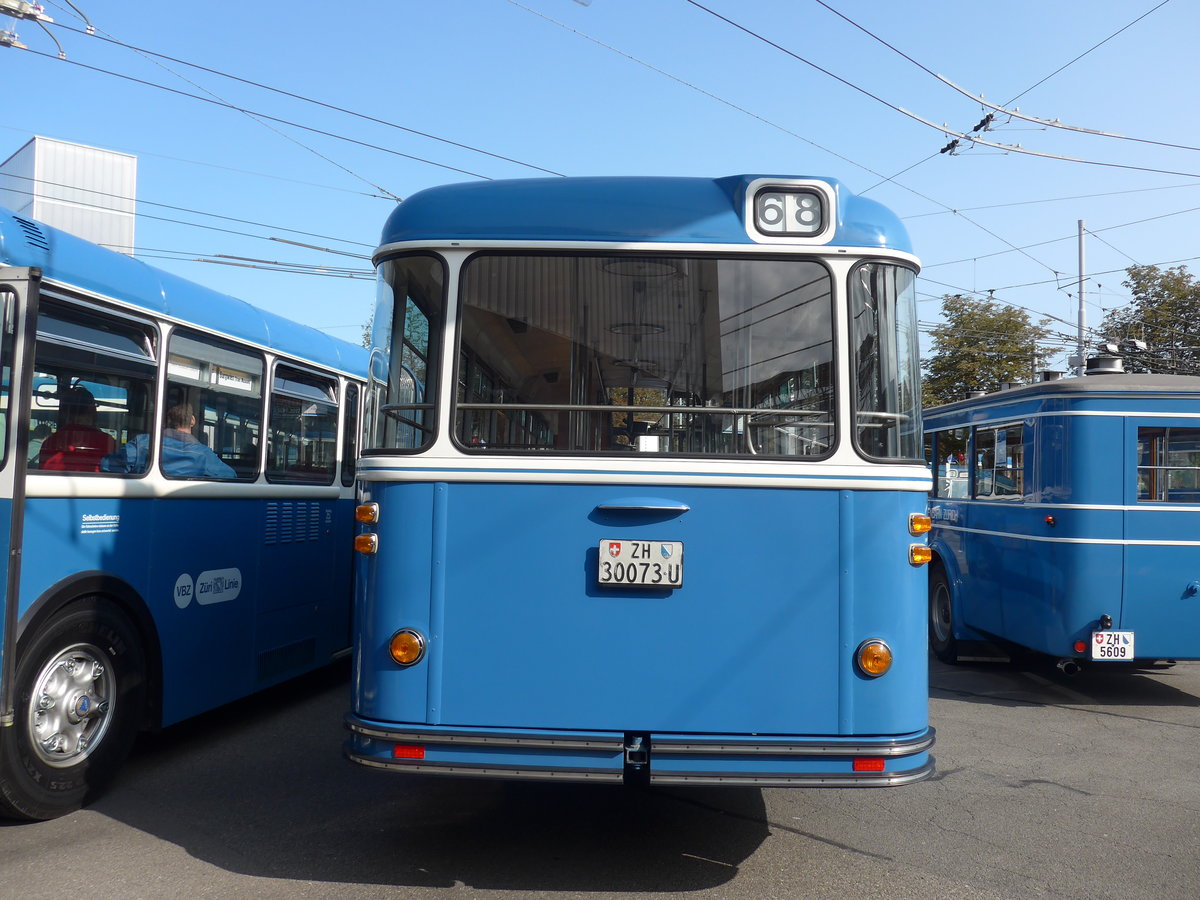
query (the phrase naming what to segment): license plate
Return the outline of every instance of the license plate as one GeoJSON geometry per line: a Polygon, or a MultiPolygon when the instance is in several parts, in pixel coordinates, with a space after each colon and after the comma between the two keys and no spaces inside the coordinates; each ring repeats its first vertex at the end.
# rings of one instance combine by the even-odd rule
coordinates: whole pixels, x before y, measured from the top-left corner
{"type": "Polygon", "coordinates": [[[1099,631],[1092,634],[1091,656],[1093,660],[1107,661],[1132,660],[1134,656],[1134,631],[1099,631]]]}
{"type": "Polygon", "coordinates": [[[655,588],[677,588],[683,585],[683,542],[604,539],[600,541],[599,550],[598,585],[621,586],[655,588]]]}

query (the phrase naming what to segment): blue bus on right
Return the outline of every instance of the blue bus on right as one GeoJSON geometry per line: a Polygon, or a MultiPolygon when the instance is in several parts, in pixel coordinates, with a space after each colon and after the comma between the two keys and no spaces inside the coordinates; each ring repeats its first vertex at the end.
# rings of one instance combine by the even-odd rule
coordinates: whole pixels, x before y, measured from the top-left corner
{"type": "Polygon", "coordinates": [[[929,616],[931,649],[948,663],[973,654],[979,642],[1015,646],[1051,656],[1065,674],[1074,675],[1087,664],[1138,663],[1200,658],[1200,377],[1116,373],[1047,381],[1014,387],[924,411],[925,452],[933,473],[929,616]]]}

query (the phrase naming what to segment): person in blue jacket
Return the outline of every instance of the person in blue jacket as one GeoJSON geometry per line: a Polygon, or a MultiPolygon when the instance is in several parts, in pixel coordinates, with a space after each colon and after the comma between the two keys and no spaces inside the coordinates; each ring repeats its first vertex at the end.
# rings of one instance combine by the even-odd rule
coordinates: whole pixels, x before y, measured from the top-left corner
{"type": "MultiPolygon", "coordinates": [[[[166,414],[161,453],[161,466],[163,473],[169,477],[200,477],[222,479],[236,478],[235,470],[217,457],[213,451],[194,436],[193,432],[197,419],[189,403],[181,403],[169,408],[166,414]]],[[[125,444],[121,451],[105,457],[102,467],[103,471],[131,472],[136,473],[145,471],[148,459],[149,434],[139,434],[125,444]]]]}

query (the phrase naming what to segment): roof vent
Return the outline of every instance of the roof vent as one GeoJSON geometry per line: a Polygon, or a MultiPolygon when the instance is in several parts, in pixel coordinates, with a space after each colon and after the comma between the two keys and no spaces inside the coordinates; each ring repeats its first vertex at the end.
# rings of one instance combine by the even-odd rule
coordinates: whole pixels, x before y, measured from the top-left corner
{"type": "Polygon", "coordinates": [[[1039,380],[1042,382],[1047,382],[1060,380],[1063,376],[1065,372],[1054,370],[1044,370],[1039,373],[1039,380]]]}
{"type": "Polygon", "coordinates": [[[1119,356],[1101,355],[1088,358],[1085,375],[1089,375],[1124,374],[1123,358],[1119,356]]]}
{"type": "Polygon", "coordinates": [[[983,390],[972,390],[967,393],[967,399],[976,399],[987,395],[987,391],[983,390]]]}

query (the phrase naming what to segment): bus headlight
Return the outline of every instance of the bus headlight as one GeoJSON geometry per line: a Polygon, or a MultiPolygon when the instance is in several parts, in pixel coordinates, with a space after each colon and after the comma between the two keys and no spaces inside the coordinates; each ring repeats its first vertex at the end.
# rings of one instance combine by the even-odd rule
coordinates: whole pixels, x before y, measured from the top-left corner
{"type": "Polygon", "coordinates": [[[415,664],[423,658],[426,645],[425,639],[421,633],[411,628],[405,628],[396,632],[389,641],[389,653],[394,662],[401,666],[407,667],[415,664]]]}
{"type": "Polygon", "coordinates": [[[880,639],[870,639],[859,645],[855,655],[855,659],[858,667],[863,674],[872,677],[878,677],[886,673],[891,667],[893,660],[892,650],[887,643],[880,639]]]}

